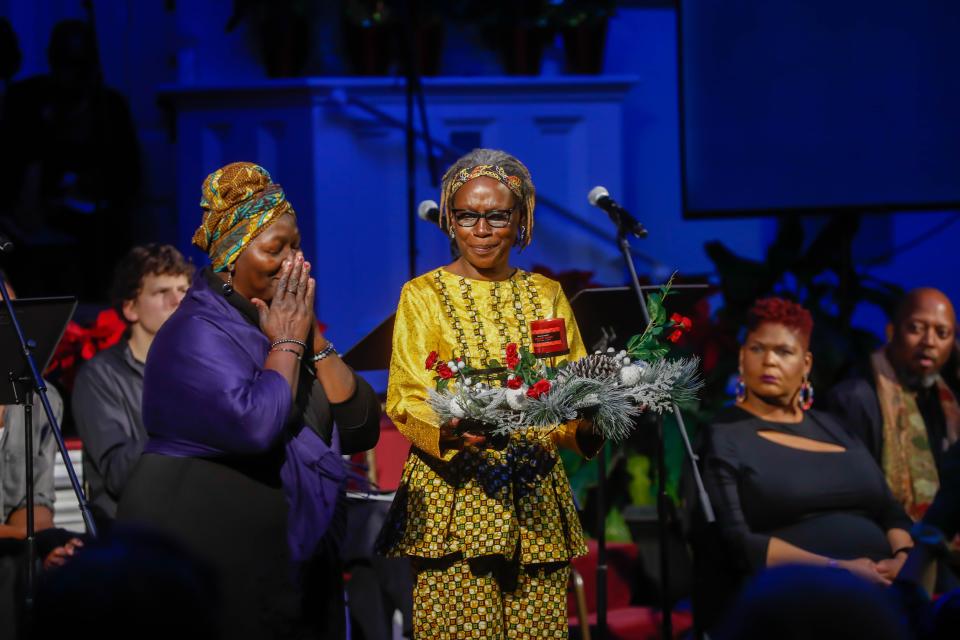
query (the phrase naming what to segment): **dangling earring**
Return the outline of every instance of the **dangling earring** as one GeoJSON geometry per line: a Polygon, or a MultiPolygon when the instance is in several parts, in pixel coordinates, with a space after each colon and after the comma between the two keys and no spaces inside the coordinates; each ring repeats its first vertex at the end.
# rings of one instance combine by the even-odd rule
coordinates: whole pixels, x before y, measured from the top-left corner
{"type": "Polygon", "coordinates": [[[810,383],[805,376],[799,391],[798,398],[800,407],[803,411],[807,411],[811,409],[814,403],[814,389],[811,383],[810,383]]]}
{"type": "Polygon", "coordinates": [[[735,387],[735,399],[737,404],[744,402],[746,399],[747,393],[747,389],[744,381],[742,375],[738,375],[737,381],[735,387]]]}
{"type": "Polygon", "coordinates": [[[228,281],[222,284],[222,292],[224,296],[228,297],[234,293],[234,289],[232,284],[233,272],[232,270],[228,272],[228,281]]]}
{"type": "Polygon", "coordinates": [[[519,228],[518,236],[516,244],[519,246],[523,247],[526,236],[526,228],[522,224],[519,228]]]}
{"type": "Polygon", "coordinates": [[[455,231],[452,225],[449,228],[449,236],[451,240],[455,240],[455,231]]]}

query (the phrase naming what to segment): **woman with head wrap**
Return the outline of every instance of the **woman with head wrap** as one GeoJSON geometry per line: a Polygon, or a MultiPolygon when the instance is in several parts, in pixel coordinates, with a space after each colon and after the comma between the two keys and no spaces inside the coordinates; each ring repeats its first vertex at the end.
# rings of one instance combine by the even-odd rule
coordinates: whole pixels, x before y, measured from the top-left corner
{"type": "Polygon", "coordinates": [[[340,510],[336,508],[345,477],[340,454],[369,449],[379,436],[379,404],[371,388],[339,359],[335,350],[318,329],[313,310],[315,282],[301,250],[295,214],[284,193],[263,168],[250,163],[233,163],[209,175],[203,184],[203,222],[193,241],[210,255],[211,265],[197,273],[184,300],[155,338],[146,363],[143,398],[144,421],[150,440],[120,503],[118,518],[155,526],[179,538],[219,571],[224,638],[344,637],[344,609],[337,549],[340,510]]]}
{"type": "Polygon", "coordinates": [[[402,290],[395,324],[386,411],[413,445],[403,472],[401,485],[377,545],[386,555],[412,557],[416,574],[413,621],[416,638],[567,638],[566,593],[570,559],[587,551],[567,478],[557,453],[557,444],[591,456],[601,445],[589,421],[571,421],[546,434],[530,432],[511,436],[506,443],[493,443],[464,419],[441,424],[425,400],[435,374],[423,366],[428,354],[457,355],[475,364],[504,359],[508,343],[531,347],[530,321],[563,317],[572,360],[586,354],[570,305],[556,281],[509,266],[512,249],[529,245],[533,233],[534,189],[528,169],[514,157],[499,150],[477,149],[459,159],[443,176],[440,223],[456,244],[461,257],[408,282],[402,290]]]}

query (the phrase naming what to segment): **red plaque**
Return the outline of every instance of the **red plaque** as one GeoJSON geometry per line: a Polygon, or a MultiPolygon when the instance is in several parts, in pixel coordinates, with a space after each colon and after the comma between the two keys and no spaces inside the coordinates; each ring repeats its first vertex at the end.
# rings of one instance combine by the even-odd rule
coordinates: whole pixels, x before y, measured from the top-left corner
{"type": "Polygon", "coordinates": [[[533,355],[539,358],[543,358],[569,354],[564,318],[546,320],[535,320],[530,323],[533,355]]]}

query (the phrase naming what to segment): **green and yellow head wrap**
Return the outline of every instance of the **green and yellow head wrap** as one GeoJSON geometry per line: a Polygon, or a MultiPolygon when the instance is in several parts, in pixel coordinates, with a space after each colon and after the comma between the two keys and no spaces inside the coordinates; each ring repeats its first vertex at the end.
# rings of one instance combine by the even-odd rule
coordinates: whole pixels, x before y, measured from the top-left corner
{"type": "Polygon", "coordinates": [[[200,206],[204,211],[202,223],[193,236],[193,244],[210,255],[214,272],[228,270],[247,246],[261,233],[284,214],[296,215],[280,186],[272,181],[270,175],[264,168],[250,162],[236,162],[225,166],[208,175],[203,184],[200,206]]]}
{"type": "Polygon", "coordinates": [[[526,247],[532,238],[533,224],[533,213],[535,205],[535,192],[531,181],[529,184],[526,197],[523,191],[523,177],[515,175],[509,175],[502,166],[490,164],[480,164],[471,167],[467,167],[444,176],[444,182],[441,194],[439,224],[445,230],[450,223],[451,217],[450,211],[456,193],[468,182],[479,177],[487,177],[495,179],[507,187],[514,195],[522,206],[524,218],[522,223],[525,228],[525,234],[522,247],[526,247]]]}

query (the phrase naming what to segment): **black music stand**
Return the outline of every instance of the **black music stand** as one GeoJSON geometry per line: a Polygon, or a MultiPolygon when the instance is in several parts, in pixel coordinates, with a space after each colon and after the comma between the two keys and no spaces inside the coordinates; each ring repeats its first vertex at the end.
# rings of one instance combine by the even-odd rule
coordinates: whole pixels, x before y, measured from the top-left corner
{"type": "Polygon", "coordinates": [[[77,305],[75,297],[62,297],[11,300],[0,277],[0,287],[5,303],[0,309],[0,368],[6,371],[8,384],[0,383],[0,404],[23,404],[25,417],[25,434],[27,537],[26,607],[29,615],[31,609],[35,579],[35,542],[33,464],[33,394],[38,394],[72,483],[89,533],[96,537],[96,530],[89,513],[89,509],[65,446],[62,435],[46,395],[46,385],[39,373],[47,366],[77,305]],[[21,329],[27,327],[26,333],[21,329]]]}
{"type": "MultiPolygon", "coordinates": [[[[582,290],[573,296],[570,301],[583,341],[589,352],[615,347],[623,348],[630,337],[642,331],[648,319],[647,311],[638,294],[659,291],[660,285],[628,287],[595,288],[582,290]]],[[[657,418],[657,476],[658,488],[657,505],[662,620],[662,631],[665,638],[672,636],[672,605],[670,592],[667,508],[669,497],[666,491],[666,472],[663,419],[657,418]]],[[[597,518],[597,638],[603,640],[606,636],[607,580],[605,533],[606,475],[606,444],[598,451],[597,518]]],[[[679,408],[674,403],[673,412],[690,459],[701,500],[709,521],[713,521],[712,507],[706,494],[679,408]]],[[[707,289],[707,284],[675,284],[670,287],[675,291],[707,289]]]]}
{"type": "Polygon", "coordinates": [[[342,359],[345,363],[356,371],[375,371],[388,369],[392,353],[392,339],[396,315],[394,312],[342,355],[342,359]]]}

